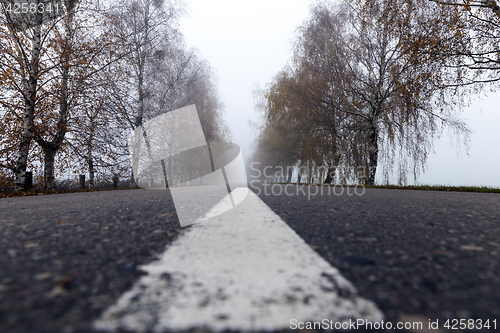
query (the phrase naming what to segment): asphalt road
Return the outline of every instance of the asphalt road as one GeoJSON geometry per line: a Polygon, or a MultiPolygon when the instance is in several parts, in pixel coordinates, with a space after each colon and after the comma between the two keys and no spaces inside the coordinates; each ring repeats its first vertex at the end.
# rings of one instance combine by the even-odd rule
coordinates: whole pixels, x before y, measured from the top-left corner
{"type": "MultiPolygon", "coordinates": [[[[445,323],[447,319],[465,319],[500,320],[500,195],[493,193],[474,193],[373,189],[367,189],[363,195],[356,195],[353,188],[340,195],[324,191],[322,196],[318,188],[298,187],[289,185],[288,192],[294,195],[286,195],[282,184],[255,189],[265,203],[285,221],[311,246],[324,258],[340,270],[342,274],[356,286],[361,296],[373,300],[385,314],[388,320],[394,322],[405,317],[419,315],[445,323]]],[[[337,188],[335,193],[340,194],[341,190],[337,188]]],[[[362,189],[357,189],[358,194],[362,194],[362,189]]]]}
{"type": "Polygon", "coordinates": [[[116,191],[77,193],[0,199],[0,332],[88,332],[92,321],[130,287],[141,273],[136,270],[136,266],[150,261],[154,255],[163,251],[165,245],[177,236],[181,229],[168,191],[154,190],[121,190],[116,191]]]}
{"type": "MultiPolygon", "coordinates": [[[[351,187],[350,193],[308,196],[315,188],[289,186],[287,196],[282,185],[274,185],[274,195],[266,195],[263,187],[259,187],[261,199],[325,259],[340,270],[343,275],[355,285],[362,297],[373,300],[390,321],[417,315],[432,319],[500,319],[500,267],[498,261],[500,250],[500,195],[492,194],[369,189],[362,195],[356,195],[351,187]]],[[[0,199],[0,332],[88,332],[93,321],[138,279],[142,273],[135,268],[150,261],[182,232],[167,190],[123,190],[0,199]]]]}

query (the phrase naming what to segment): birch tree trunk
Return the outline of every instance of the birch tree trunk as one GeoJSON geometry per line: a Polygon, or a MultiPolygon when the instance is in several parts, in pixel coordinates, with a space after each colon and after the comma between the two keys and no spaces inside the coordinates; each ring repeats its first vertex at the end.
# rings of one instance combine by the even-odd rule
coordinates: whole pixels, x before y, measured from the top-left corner
{"type": "Polygon", "coordinates": [[[93,135],[93,131],[91,128],[90,139],[87,148],[88,149],[87,156],[87,161],[89,176],[89,188],[92,189],[94,188],[95,171],[94,164],[94,160],[92,154],[92,145],[93,135]]]}
{"type": "Polygon", "coordinates": [[[369,130],[369,150],[368,148],[369,154],[369,166],[367,184],[370,185],[374,185],[377,167],[378,159],[378,154],[379,150],[378,145],[378,137],[379,135],[377,127],[374,125],[372,125],[369,130]]]}
{"type": "Polygon", "coordinates": [[[287,183],[291,183],[293,171],[293,169],[288,167],[289,166],[286,166],[288,170],[288,177],[286,181],[287,183]]]}
{"type": "Polygon", "coordinates": [[[61,61],[61,79],[59,99],[59,116],[57,122],[57,128],[53,139],[49,142],[45,141],[42,137],[38,137],[37,141],[43,149],[45,162],[44,173],[44,188],[47,190],[55,190],[54,171],[55,156],[62,146],[67,132],[68,118],[70,109],[69,100],[69,86],[70,68],[71,46],[74,33],[73,28],[74,13],[73,10],[78,1],[68,1],[66,4],[67,11],[68,13],[65,18],[65,34],[63,42],[65,46],[62,52],[61,61]]]}
{"type": "Polygon", "coordinates": [[[55,188],[55,181],[54,170],[55,158],[57,151],[57,149],[52,148],[52,150],[49,146],[48,148],[44,149],[44,188],[47,190],[54,190],[55,188]]]}
{"type": "Polygon", "coordinates": [[[92,189],[94,188],[95,171],[93,159],[91,155],[91,153],[88,160],[89,179],[89,188],[92,189]]]}
{"type": "Polygon", "coordinates": [[[337,141],[337,137],[335,137],[333,147],[333,165],[328,166],[326,178],[324,181],[325,184],[331,184],[334,179],[335,173],[340,162],[340,155],[338,147],[336,141],[337,141]]]}
{"type": "Polygon", "coordinates": [[[39,62],[41,43],[41,31],[39,26],[33,29],[31,60],[29,71],[29,77],[25,84],[25,86],[23,94],[25,102],[25,110],[24,115],[22,136],[21,136],[19,152],[15,167],[15,182],[14,191],[16,192],[23,191],[25,188],[27,164],[30,147],[33,137],[33,124],[35,111],[35,107],[37,95],[37,88],[39,69],[39,62]]]}

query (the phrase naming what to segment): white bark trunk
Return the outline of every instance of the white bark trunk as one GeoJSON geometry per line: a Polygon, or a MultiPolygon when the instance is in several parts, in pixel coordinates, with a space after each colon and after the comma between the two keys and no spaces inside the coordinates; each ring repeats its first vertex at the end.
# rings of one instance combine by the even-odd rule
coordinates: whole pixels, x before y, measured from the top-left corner
{"type": "Polygon", "coordinates": [[[29,71],[29,77],[25,82],[24,92],[23,93],[25,97],[25,107],[23,125],[23,131],[21,136],[19,153],[15,168],[15,181],[14,192],[23,191],[25,188],[27,163],[31,142],[33,138],[33,125],[37,95],[37,83],[39,68],[39,64],[41,36],[41,31],[39,27],[33,29],[31,60],[29,71]]]}

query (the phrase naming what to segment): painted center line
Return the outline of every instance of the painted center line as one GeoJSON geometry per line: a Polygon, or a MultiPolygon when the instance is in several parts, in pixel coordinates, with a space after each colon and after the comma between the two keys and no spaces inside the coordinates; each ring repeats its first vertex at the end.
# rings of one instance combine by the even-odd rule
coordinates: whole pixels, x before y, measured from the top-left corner
{"type": "Polygon", "coordinates": [[[194,225],[169,246],[159,259],[141,267],[148,274],[141,277],[131,290],[122,295],[94,324],[95,329],[110,331],[120,329],[136,332],[157,332],[185,330],[200,327],[213,331],[231,330],[244,331],[274,330],[290,328],[290,320],[305,321],[363,319],[375,322],[383,320],[383,315],[373,302],[357,296],[354,286],[313,250],[253,192],[245,188],[237,188],[234,193],[249,191],[246,199],[234,209],[204,222],[194,225]]]}

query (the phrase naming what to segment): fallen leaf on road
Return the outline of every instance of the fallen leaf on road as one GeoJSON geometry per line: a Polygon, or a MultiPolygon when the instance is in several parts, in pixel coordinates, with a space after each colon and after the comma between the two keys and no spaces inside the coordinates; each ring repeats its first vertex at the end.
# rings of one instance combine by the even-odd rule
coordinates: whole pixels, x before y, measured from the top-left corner
{"type": "Polygon", "coordinates": [[[66,289],[59,285],[57,286],[55,286],[47,295],[48,298],[54,298],[63,295],[67,293],[66,289]]]}
{"type": "Polygon", "coordinates": [[[44,280],[49,278],[53,275],[52,274],[48,272],[43,272],[45,273],[41,273],[37,274],[34,276],[35,280],[44,280]]]}
{"type": "Polygon", "coordinates": [[[472,245],[462,245],[461,247],[460,245],[460,249],[464,250],[477,251],[483,251],[484,249],[483,247],[472,245]]]}
{"type": "Polygon", "coordinates": [[[68,288],[72,282],[73,281],[71,277],[67,276],[63,277],[62,277],[56,280],[56,283],[60,286],[65,289],[69,289],[68,288]]]}

